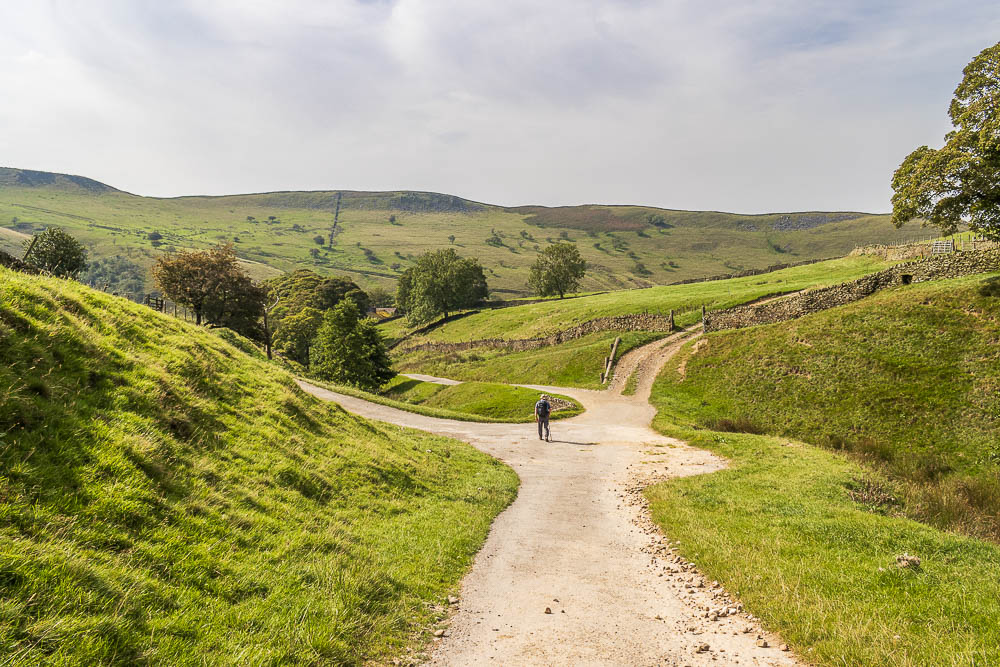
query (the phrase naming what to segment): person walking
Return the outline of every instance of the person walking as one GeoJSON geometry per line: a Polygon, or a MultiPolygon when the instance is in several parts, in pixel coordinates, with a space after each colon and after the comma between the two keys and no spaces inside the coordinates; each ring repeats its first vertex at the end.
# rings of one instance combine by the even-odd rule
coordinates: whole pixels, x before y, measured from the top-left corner
{"type": "Polygon", "coordinates": [[[544,429],[544,440],[550,442],[549,418],[551,411],[551,407],[548,395],[542,394],[535,405],[534,412],[536,423],[537,421],[539,439],[543,440],[543,427],[544,429]]]}

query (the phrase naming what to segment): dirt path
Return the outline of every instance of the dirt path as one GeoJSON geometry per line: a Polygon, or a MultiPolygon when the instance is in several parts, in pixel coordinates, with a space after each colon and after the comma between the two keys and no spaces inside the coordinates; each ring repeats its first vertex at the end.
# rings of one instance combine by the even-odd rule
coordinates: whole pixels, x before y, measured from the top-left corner
{"type": "Polygon", "coordinates": [[[338,394],[301,382],[302,389],[362,416],[465,440],[514,467],[522,481],[517,500],[495,520],[489,536],[462,585],[461,594],[444,637],[436,641],[427,661],[433,665],[767,665],[796,664],[793,655],[779,650],[780,639],[767,636],[726,594],[678,558],[648,517],[640,489],[656,480],[715,471],[724,466],[719,458],[653,432],[649,425],[656,411],[647,401],[656,372],[684,341],[676,336],[635,350],[629,363],[643,371],[638,391],[631,398],[619,395],[624,378],[613,392],[551,387],[534,388],[570,396],[583,404],[587,412],[577,417],[552,423],[553,443],[539,442],[534,424],[485,424],[430,418],[338,394]]]}

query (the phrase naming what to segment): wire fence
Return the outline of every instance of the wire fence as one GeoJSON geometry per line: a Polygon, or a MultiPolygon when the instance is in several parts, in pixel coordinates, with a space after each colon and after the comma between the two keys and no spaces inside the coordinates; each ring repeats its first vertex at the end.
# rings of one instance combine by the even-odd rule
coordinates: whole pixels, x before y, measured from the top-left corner
{"type": "Polygon", "coordinates": [[[127,299],[135,303],[145,305],[159,312],[165,313],[186,321],[195,322],[197,319],[194,311],[174,301],[164,298],[157,292],[136,292],[113,290],[107,285],[92,284],[90,287],[112,295],[127,299]]]}

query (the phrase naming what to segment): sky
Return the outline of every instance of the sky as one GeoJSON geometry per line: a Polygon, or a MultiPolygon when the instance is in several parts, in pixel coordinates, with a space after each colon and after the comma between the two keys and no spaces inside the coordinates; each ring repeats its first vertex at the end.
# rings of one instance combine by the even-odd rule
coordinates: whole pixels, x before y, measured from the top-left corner
{"type": "Polygon", "coordinates": [[[0,3],[0,165],[83,175],[141,195],[225,194],[281,190],[428,190],[503,205],[641,204],[668,208],[751,213],[810,210],[889,211],[891,172],[919,145],[939,146],[950,126],[946,109],[966,63],[1000,37],[1000,5],[994,1],[726,0],[502,0],[36,0],[0,3]]]}

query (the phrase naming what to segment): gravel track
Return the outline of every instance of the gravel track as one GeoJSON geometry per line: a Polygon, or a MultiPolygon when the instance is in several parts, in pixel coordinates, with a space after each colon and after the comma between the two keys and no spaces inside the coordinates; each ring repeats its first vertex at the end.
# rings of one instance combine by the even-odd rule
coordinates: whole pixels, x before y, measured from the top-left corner
{"type": "Polygon", "coordinates": [[[658,370],[693,333],[682,333],[629,352],[621,361],[641,372],[638,392],[628,398],[620,393],[630,372],[626,367],[607,392],[535,385],[530,388],[571,396],[585,407],[583,415],[552,423],[552,443],[538,441],[534,424],[486,424],[431,418],[342,395],[299,381],[303,390],[361,416],[464,440],[511,465],[522,481],[516,501],[495,520],[488,538],[462,584],[459,600],[427,656],[412,656],[401,664],[424,662],[433,665],[797,665],[794,654],[782,650],[780,638],[766,634],[723,589],[704,579],[691,564],[680,559],[650,518],[641,489],[657,480],[718,471],[726,462],[708,453],[654,432],[649,425],[656,412],[647,399],[658,370]]]}

